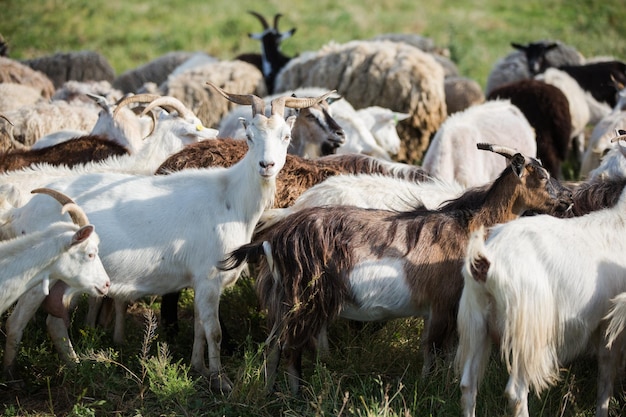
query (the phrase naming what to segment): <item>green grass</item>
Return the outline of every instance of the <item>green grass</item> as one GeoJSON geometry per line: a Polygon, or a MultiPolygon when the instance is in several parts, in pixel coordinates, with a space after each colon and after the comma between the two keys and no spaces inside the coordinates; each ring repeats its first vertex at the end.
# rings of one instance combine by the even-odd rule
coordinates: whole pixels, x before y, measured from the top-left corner
{"type": "Polygon", "coordinates": [[[292,2],[287,6],[276,0],[214,2],[203,0],[129,1],[115,0],[31,0],[4,0],[0,17],[0,32],[10,41],[12,57],[29,58],[56,52],[86,49],[96,50],[105,55],[118,73],[131,69],[172,50],[201,50],[222,59],[230,59],[239,53],[259,51],[258,42],[248,39],[246,33],[259,31],[259,22],[244,11],[253,9],[271,17],[276,12],[284,13],[279,26],[284,30],[296,26],[297,33],[282,46],[287,55],[320,48],[329,41],[343,42],[371,37],[381,33],[395,32],[414,33],[432,38],[438,46],[448,48],[461,73],[484,85],[490,68],[496,60],[511,51],[510,41],[526,42],[542,39],[557,39],[574,46],[586,56],[609,55],[623,58],[626,54],[626,43],[622,40],[626,29],[626,9],[619,0],[596,1],[530,0],[522,2],[504,2],[496,0],[462,1],[367,0],[292,2]]]}
{"type": "MultiPolygon", "coordinates": [[[[110,329],[89,329],[81,326],[87,305],[83,300],[74,316],[70,335],[83,361],[73,368],[61,365],[45,332],[45,316],[40,312],[26,330],[18,359],[27,387],[21,391],[6,390],[0,381],[0,411],[6,416],[176,416],[460,416],[458,380],[446,365],[425,381],[420,381],[421,353],[418,347],[422,321],[415,319],[394,321],[381,328],[369,325],[358,331],[343,320],[336,323],[330,329],[333,357],[323,362],[309,355],[305,359],[303,396],[296,398],[289,396],[285,378],[279,378],[279,392],[268,397],[263,390],[263,342],[266,333],[263,314],[257,310],[251,280],[242,280],[223,297],[221,308],[227,327],[238,348],[232,355],[224,355],[223,362],[236,387],[228,397],[208,391],[206,383],[189,369],[193,327],[192,295],[188,291],[183,299],[181,334],[167,346],[160,328],[154,330],[149,312],[158,312],[159,299],[145,299],[133,305],[127,320],[127,345],[114,349],[110,329]]],[[[492,0],[463,1],[363,0],[288,2],[274,0],[213,2],[205,0],[126,1],[116,0],[1,0],[0,5],[0,32],[11,44],[11,56],[20,60],[61,51],[96,50],[105,55],[119,74],[173,50],[203,51],[222,59],[229,59],[240,53],[259,51],[258,43],[247,38],[246,33],[259,31],[259,22],[244,11],[252,9],[269,16],[281,11],[284,15],[279,26],[284,30],[296,27],[297,33],[283,44],[283,51],[289,55],[319,48],[330,41],[345,42],[391,32],[415,33],[432,38],[438,46],[448,48],[462,75],[474,78],[484,87],[491,65],[510,51],[510,41],[523,43],[541,39],[557,39],[574,46],[586,56],[605,55],[626,58],[626,8],[617,0],[594,1],[530,0],[515,3],[492,0]]],[[[530,397],[531,416],[594,416],[596,367],[592,360],[582,358],[563,372],[563,381],[540,397],[530,397]]],[[[480,391],[477,412],[480,417],[506,415],[506,403],[503,394],[507,374],[495,356],[480,391]]],[[[612,403],[612,417],[625,413],[623,400],[612,403]]],[[[4,352],[5,334],[0,332],[0,355],[4,352]]]]}

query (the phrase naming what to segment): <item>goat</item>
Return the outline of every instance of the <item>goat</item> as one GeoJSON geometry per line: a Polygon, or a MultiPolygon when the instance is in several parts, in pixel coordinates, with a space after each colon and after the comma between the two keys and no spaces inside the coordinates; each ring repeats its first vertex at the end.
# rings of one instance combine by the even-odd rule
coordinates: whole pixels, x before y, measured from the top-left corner
{"type": "Polygon", "coordinates": [[[263,26],[263,32],[259,33],[251,33],[247,35],[252,39],[261,41],[261,53],[259,57],[257,54],[241,54],[235,58],[255,65],[263,74],[267,89],[270,94],[274,93],[276,74],[292,59],[280,52],[280,44],[285,40],[291,37],[297,29],[293,28],[286,32],[280,32],[278,28],[278,23],[279,19],[282,15],[277,13],[274,17],[274,26],[270,27],[265,17],[258,13],[253,11],[247,11],[260,21],[263,26]]]}
{"type": "Polygon", "coordinates": [[[427,375],[432,369],[436,352],[451,350],[455,336],[457,303],[462,291],[461,265],[469,232],[484,224],[490,225],[515,219],[526,210],[551,211],[571,202],[571,195],[560,198],[563,187],[534,159],[526,157],[508,148],[481,144],[479,148],[495,151],[510,159],[511,163],[488,188],[472,189],[436,210],[417,209],[404,212],[364,209],[347,206],[312,207],[292,214],[257,236],[254,241],[230,253],[220,265],[224,270],[236,269],[246,262],[256,262],[264,254],[257,277],[257,293],[262,307],[267,309],[270,332],[267,387],[272,387],[282,349],[287,351],[288,373],[292,393],[299,391],[302,350],[337,316],[362,321],[372,321],[411,316],[426,317],[423,340],[424,352],[423,376],[427,375]]]}
{"type": "MultiPolygon", "coordinates": [[[[273,114],[268,118],[264,114],[265,102],[257,96],[230,94],[209,83],[221,95],[232,102],[251,105],[255,116],[247,127],[249,150],[239,162],[228,168],[185,170],[168,175],[138,176],[113,173],[99,173],[58,180],[49,186],[73,194],[95,224],[103,224],[101,255],[111,277],[109,296],[115,300],[128,300],[151,294],[162,294],[192,287],[195,293],[195,334],[191,361],[193,368],[209,379],[211,387],[224,391],[232,390],[232,384],[221,369],[220,350],[221,331],[218,321],[219,298],[224,288],[236,282],[240,271],[221,271],[215,267],[226,252],[250,240],[255,226],[264,208],[271,205],[276,191],[276,176],[284,164],[294,119],[283,117],[284,107],[306,107],[325,99],[331,92],[316,98],[281,97],[272,101],[273,114]],[[205,348],[208,344],[209,368],[205,364],[205,348]]],[[[34,196],[27,204],[14,210],[3,227],[18,233],[38,230],[43,222],[54,216],[45,200],[34,196]]],[[[54,338],[69,340],[66,327],[56,325],[54,338]]],[[[15,327],[25,326],[16,319],[15,327]]],[[[9,352],[5,350],[5,366],[9,352]]],[[[59,321],[49,316],[49,321],[59,321]]]]}
{"type": "Polygon", "coordinates": [[[621,363],[623,340],[617,346],[607,347],[603,318],[609,311],[611,298],[626,290],[626,264],[623,255],[626,248],[620,231],[625,223],[626,194],[623,190],[615,207],[595,211],[579,217],[564,219],[547,216],[535,216],[491,228],[486,239],[484,230],[479,230],[471,237],[463,267],[465,286],[461,299],[458,316],[460,339],[456,360],[457,369],[461,374],[462,403],[465,417],[475,415],[476,394],[488,359],[492,340],[500,343],[500,352],[510,374],[505,391],[513,416],[528,416],[527,396],[531,387],[538,393],[559,380],[560,366],[591,350],[598,355],[598,387],[596,417],[606,417],[616,371],[621,363]],[[563,241],[573,242],[565,247],[563,241]]]}
{"type": "MultiPolygon", "coordinates": [[[[291,110],[286,110],[286,116],[294,114],[297,116],[292,131],[292,141],[288,153],[304,157],[312,158],[335,153],[346,141],[346,135],[343,129],[334,118],[332,114],[331,97],[308,108],[291,110]]],[[[222,118],[218,128],[219,132],[218,137],[223,138],[245,139],[245,130],[241,122],[242,118],[249,119],[249,115],[243,112],[247,110],[243,105],[235,108],[222,118]]],[[[308,88],[285,92],[281,95],[291,94],[295,97],[304,97],[319,96],[325,90],[308,88]]],[[[270,101],[280,95],[273,95],[264,97],[265,101],[270,101]]],[[[266,115],[270,114],[268,109],[266,115]]]]}
{"type": "MultiPolygon", "coordinates": [[[[396,163],[360,154],[330,155],[315,159],[307,159],[288,154],[283,168],[278,174],[276,181],[276,197],[273,204],[274,208],[282,208],[291,206],[304,191],[330,177],[341,174],[377,174],[399,178],[415,182],[421,182],[429,178],[426,172],[418,167],[401,163],[396,163]]],[[[238,162],[246,152],[247,146],[245,141],[234,139],[223,139],[214,141],[205,141],[189,145],[163,162],[156,171],[156,175],[165,175],[173,172],[191,168],[223,166],[227,167],[238,162]]],[[[161,306],[161,321],[165,328],[172,328],[175,333],[177,326],[177,306],[179,293],[171,293],[163,296],[161,306]]]]}
{"type": "Polygon", "coordinates": [[[73,291],[85,291],[95,296],[102,296],[107,294],[110,284],[110,280],[98,255],[99,238],[93,225],[89,224],[87,217],[80,207],[64,196],[61,213],[69,213],[74,223],[56,222],[37,232],[0,242],[0,286],[2,290],[0,297],[0,314],[4,313],[24,292],[42,283],[42,294],[48,294],[50,281],[60,279],[69,285],[73,291]]]}

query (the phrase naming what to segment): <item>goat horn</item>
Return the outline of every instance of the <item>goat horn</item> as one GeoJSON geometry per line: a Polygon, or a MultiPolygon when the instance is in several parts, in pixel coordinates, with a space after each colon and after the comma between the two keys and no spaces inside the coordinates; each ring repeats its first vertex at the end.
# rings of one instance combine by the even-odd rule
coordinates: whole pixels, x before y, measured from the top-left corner
{"type": "MultiPolygon", "coordinates": [[[[515,149],[510,147],[500,145],[496,145],[484,143],[478,143],[477,148],[481,150],[487,150],[496,153],[500,154],[508,159],[512,159],[515,154],[521,153],[515,149]]],[[[523,155],[525,159],[525,163],[528,164],[536,160],[527,156],[523,155]]]]}
{"type": "Polygon", "coordinates": [[[621,140],[626,140],[626,130],[616,129],[615,130],[616,137],[613,138],[612,137],[611,142],[617,142],[621,140]]]}
{"type": "Polygon", "coordinates": [[[279,20],[282,16],[282,14],[278,13],[274,16],[274,29],[278,32],[279,32],[278,28],[278,24],[279,20]]]}
{"type": "Polygon", "coordinates": [[[0,118],[4,119],[5,121],[6,119],[6,123],[7,121],[9,125],[13,126],[15,125],[11,122],[12,121],[8,119],[4,114],[0,114],[0,118]]]}
{"type": "Polygon", "coordinates": [[[258,13],[254,11],[249,11],[247,12],[258,18],[258,20],[262,23],[264,30],[269,29],[269,25],[265,17],[258,13]]]}
{"type": "Polygon", "coordinates": [[[163,96],[156,94],[149,94],[141,94],[131,95],[124,97],[117,102],[115,110],[113,112],[114,119],[120,109],[129,104],[134,103],[149,103],[163,96]]]}
{"type": "Polygon", "coordinates": [[[276,98],[271,102],[271,113],[272,115],[276,114],[282,116],[283,116],[285,107],[296,108],[305,108],[310,107],[326,99],[329,95],[334,94],[337,90],[332,90],[320,96],[316,97],[302,98],[298,98],[290,96],[284,96],[276,98]]]}
{"type": "Polygon", "coordinates": [[[251,94],[244,95],[228,93],[222,90],[222,89],[210,82],[206,83],[213,88],[222,95],[226,99],[237,104],[248,105],[252,106],[253,117],[259,114],[264,114],[265,110],[265,103],[263,99],[255,95],[251,94]]]}
{"type": "Polygon", "coordinates": [[[102,108],[104,110],[108,112],[109,110],[109,105],[105,97],[98,95],[90,93],[85,93],[90,99],[94,100],[96,104],[102,108]]]}
{"type": "Polygon", "coordinates": [[[190,110],[178,99],[174,97],[170,96],[162,96],[149,103],[146,107],[141,114],[143,116],[149,111],[156,107],[161,107],[165,109],[170,113],[172,109],[176,111],[180,117],[188,118],[193,117],[195,118],[195,114],[190,110]]]}
{"type": "Polygon", "coordinates": [[[86,214],[71,198],[60,192],[56,190],[48,188],[38,188],[31,191],[32,194],[39,193],[46,194],[52,197],[58,201],[62,206],[62,213],[68,212],[73,222],[80,227],[90,224],[86,214]]]}

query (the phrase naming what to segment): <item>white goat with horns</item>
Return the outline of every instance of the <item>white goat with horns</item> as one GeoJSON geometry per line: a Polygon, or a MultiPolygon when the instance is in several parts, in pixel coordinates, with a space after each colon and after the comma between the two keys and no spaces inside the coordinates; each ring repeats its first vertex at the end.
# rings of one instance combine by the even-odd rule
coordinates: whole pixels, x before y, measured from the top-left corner
{"type": "MultiPolygon", "coordinates": [[[[95,225],[102,225],[102,260],[111,277],[110,298],[121,300],[130,300],[149,295],[174,292],[189,286],[195,291],[195,336],[192,354],[192,366],[211,381],[211,387],[224,391],[232,390],[232,384],[221,371],[220,350],[221,330],[218,320],[219,299],[224,288],[235,283],[241,270],[221,271],[215,266],[230,251],[250,241],[255,226],[264,209],[272,205],[276,187],[276,176],[284,165],[294,119],[283,117],[285,107],[304,108],[325,99],[331,92],[315,98],[279,97],[271,101],[272,115],[266,118],[264,101],[257,96],[225,93],[219,87],[207,83],[225,98],[235,103],[251,105],[254,118],[246,126],[249,149],[244,158],[229,168],[189,169],[162,176],[138,176],[110,173],[89,174],[75,178],[56,181],[53,187],[72,194],[88,214],[95,225]],[[205,364],[205,348],[208,344],[209,368],[205,364]]],[[[15,231],[32,232],[59,215],[44,200],[35,195],[25,206],[15,209],[6,227],[13,227],[15,231]]],[[[11,326],[25,326],[23,321],[11,326]]],[[[5,366],[10,352],[5,352],[5,366]]],[[[7,333],[7,346],[12,335],[7,333]]]]}
{"type": "MultiPolygon", "coordinates": [[[[48,295],[50,281],[58,279],[62,280],[70,286],[70,292],[85,291],[95,296],[102,296],[108,292],[110,281],[98,255],[99,238],[81,208],[65,196],[61,212],[70,214],[73,222],[55,222],[41,231],[23,236],[19,236],[7,241],[0,242],[0,286],[3,290],[0,294],[0,315],[4,312],[25,292],[31,288],[37,289],[38,284],[42,284],[43,291],[39,290],[42,295],[48,295]]],[[[56,199],[57,193],[50,193],[56,199]]]]}

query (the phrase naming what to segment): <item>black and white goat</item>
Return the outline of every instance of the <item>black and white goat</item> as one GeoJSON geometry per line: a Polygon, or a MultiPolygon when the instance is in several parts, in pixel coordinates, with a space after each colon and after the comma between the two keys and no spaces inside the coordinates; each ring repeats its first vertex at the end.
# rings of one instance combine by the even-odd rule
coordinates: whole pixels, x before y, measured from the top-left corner
{"type": "Polygon", "coordinates": [[[314,340],[332,320],[341,317],[362,321],[375,321],[411,316],[426,317],[423,339],[424,353],[423,375],[431,371],[436,352],[451,351],[455,344],[456,332],[456,312],[463,285],[460,272],[469,233],[484,224],[491,225],[515,219],[528,210],[548,212],[570,204],[571,196],[538,162],[504,147],[482,145],[478,148],[495,151],[511,159],[511,163],[490,186],[470,190],[436,210],[419,209],[403,212],[364,209],[351,206],[331,206],[303,209],[276,223],[253,242],[233,251],[220,267],[227,270],[241,267],[244,262],[261,260],[257,278],[257,293],[262,307],[267,309],[270,329],[267,383],[271,389],[277,371],[281,350],[287,353],[288,371],[291,390],[295,393],[299,390],[301,358],[304,348],[314,345],[314,340]]]}

